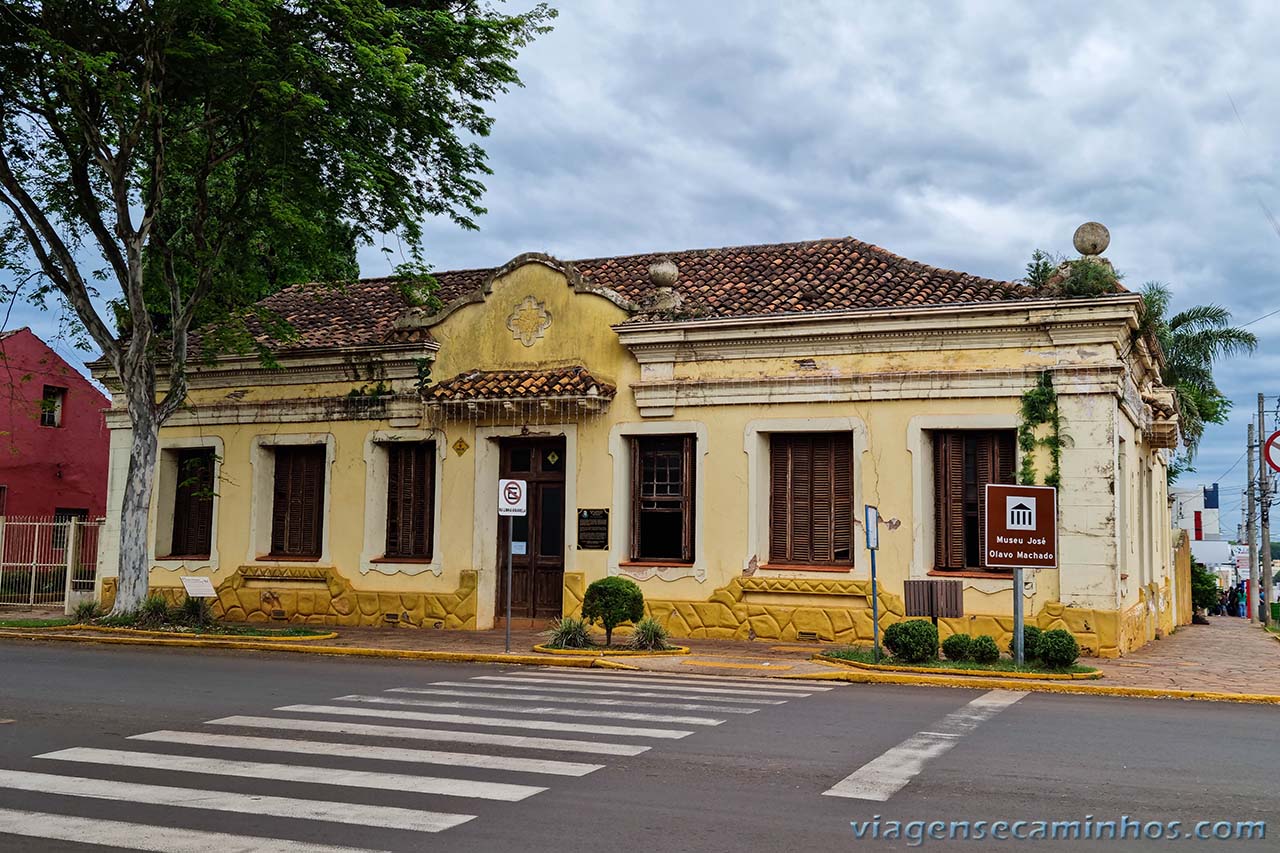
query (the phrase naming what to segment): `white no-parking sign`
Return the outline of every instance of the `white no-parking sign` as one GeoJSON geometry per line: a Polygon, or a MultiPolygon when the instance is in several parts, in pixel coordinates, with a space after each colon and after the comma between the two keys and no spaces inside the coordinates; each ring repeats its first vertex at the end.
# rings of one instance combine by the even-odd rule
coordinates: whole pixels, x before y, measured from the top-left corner
{"type": "Polygon", "coordinates": [[[505,479],[499,479],[499,495],[498,510],[499,516],[525,516],[527,512],[527,482],[523,480],[505,479]]]}

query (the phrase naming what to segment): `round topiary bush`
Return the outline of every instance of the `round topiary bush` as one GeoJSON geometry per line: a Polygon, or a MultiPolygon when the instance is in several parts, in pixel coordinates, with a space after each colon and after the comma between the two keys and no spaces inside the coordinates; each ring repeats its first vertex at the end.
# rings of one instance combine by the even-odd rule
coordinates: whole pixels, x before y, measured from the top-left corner
{"type": "Polygon", "coordinates": [[[1030,625],[1025,625],[1023,631],[1023,638],[1024,656],[1026,660],[1036,660],[1039,656],[1039,641],[1043,632],[1038,627],[1030,625]]]}
{"type": "Polygon", "coordinates": [[[884,639],[885,646],[901,661],[909,663],[919,663],[936,658],[938,651],[938,629],[928,620],[909,620],[895,623],[885,630],[884,639]]]}
{"type": "Polygon", "coordinates": [[[1045,666],[1059,668],[1066,668],[1074,664],[1079,657],[1080,647],[1074,636],[1063,628],[1045,632],[1040,636],[1038,646],[1038,655],[1040,660],[1045,666]]]}
{"type": "Polygon", "coordinates": [[[970,646],[971,659],[978,663],[988,664],[994,663],[1000,659],[1000,651],[994,639],[987,635],[981,635],[972,639],[970,646]]]}
{"type": "Polygon", "coordinates": [[[947,659],[953,661],[962,661],[970,659],[972,639],[969,634],[953,634],[942,641],[942,651],[947,659]]]}
{"type": "Polygon", "coordinates": [[[588,623],[599,620],[606,631],[606,645],[611,645],[612,630],[618,625],[626,621],[637,622],[644,616],[644,596],[637,584],[626,578],[611,576],[593,582],[587,588],[583,599],[582,616],[588,623]]]}

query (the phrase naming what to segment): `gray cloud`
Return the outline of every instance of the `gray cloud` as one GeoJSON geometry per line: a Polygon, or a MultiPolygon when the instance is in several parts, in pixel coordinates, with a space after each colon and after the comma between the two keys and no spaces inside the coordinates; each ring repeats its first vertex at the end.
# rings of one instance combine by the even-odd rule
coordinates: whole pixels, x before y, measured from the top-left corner
{"type": "MultiPolygon", "coordinates": [[[[1114,237],[1108,255],[1135,288],[1151,278],[1170,283],[1177,307],[1209,301],[1226,304],[1243,323],[1280,306],[1280,240],[1259,207],[1258,198],[1280,213],[1280,62],[1273,45],[1280,9],[1275,3],[1081,3],[733,2],[564,2],[555,31],[529,47],[519,62],[526,85],[495,104],[495,134],[485,142],[493,169],[479,233],[461,233],[443,220],[427,225],[429,257],[440,269],[496,265],[523,251],[542,250],[566,257],[853,235],[922,261],[999,278],[1018,277],[1032,248],[1068,251],[1073,228],[1089,218],[1106,222],[1114,237]]],[[[1238,458],[1253,392],[1280,393],[1279,315],[1252,327],[1265,341],[1258,356],[1222,365],[1219,381],[1238,403],[1231,424],[1210,430],[1199,458],[1199,475],[1211,480],[1238,458]]],[[[361,253],[367,275],[387,270],[381,252],[361,253]]],[[[1224,481],[1224,488],[1243,483],[1243,464],[1224,481]]]]}

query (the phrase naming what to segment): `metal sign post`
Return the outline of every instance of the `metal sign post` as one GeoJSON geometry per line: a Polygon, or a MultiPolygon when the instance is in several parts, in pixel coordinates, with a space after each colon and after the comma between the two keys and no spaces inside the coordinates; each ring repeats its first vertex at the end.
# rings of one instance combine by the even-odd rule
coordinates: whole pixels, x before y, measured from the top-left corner
{"type": "Polygon", "coordinates": [[[1021,666],[1025,661],[1024,637],[1024,591],[1023,570],[1028,569],[1057,569],[1058,563],[1056,487],[989,484],[985,488],[985,518],[984,543],[985,565],[989,568],[1008,568],[1013,570],[1012,586],[1014,627],[1011,647],[1016,665],[1021,666]]]}
{"type": "Polygon", "coordinates": [[[876,565],[876,552],[878,548],[879,519],[878,508],[867,504],[864,508],[864,523],[866,539],[866,546],[870,552],[871,582],[871,593],[873,613],[873,631],[874,661],[878,664],[881,658],[878,619],[878,595],[876,565]]]}
{"type": "Polygon", "coordinates": [[[510,654],[513,559],[514,546],[513,541],[513,518],[527,515],[527,482],[523,480],[499,479],[499,498],[498,515],[507,519],[507,526],[505,619],[505,653],[510,654]]]}

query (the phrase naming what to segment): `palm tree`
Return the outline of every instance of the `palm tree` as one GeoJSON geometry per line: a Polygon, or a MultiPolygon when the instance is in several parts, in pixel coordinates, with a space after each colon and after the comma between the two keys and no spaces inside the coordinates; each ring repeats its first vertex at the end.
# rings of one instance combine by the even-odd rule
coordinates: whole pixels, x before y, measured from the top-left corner
{"type": "Polygon", "coordinates": [[[1164,351],[1166,366],[1162,377],[1165,385],[1174,389],[1178,404],[1181,429],[1189,458],[1194,456],[1207,424],[1225,423],[1232,403],[1215,384],[1213,373],[1214,364],[1219,358],[1252,353],[1258,345],[1257,337],[1243,328],[1231,326],[1231,312],[1218,305],[1199,305],[1167,317],[1171,295],[1166,285],[1150,281],[1143,288],[1144,309],[1140,333],[1151,334],[1164,351]]]}

